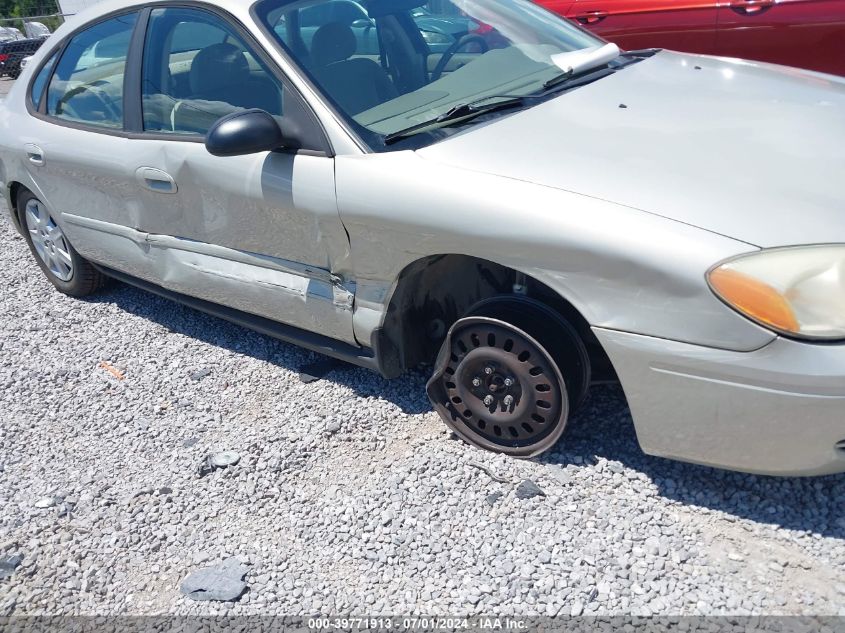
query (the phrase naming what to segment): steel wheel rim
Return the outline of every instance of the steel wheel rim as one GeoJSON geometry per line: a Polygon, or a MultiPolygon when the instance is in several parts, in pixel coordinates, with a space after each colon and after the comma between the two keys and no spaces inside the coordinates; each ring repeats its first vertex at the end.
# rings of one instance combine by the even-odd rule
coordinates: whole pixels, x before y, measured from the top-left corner
{"type": "Polygon", "coordinates": [[[520,330],[498,323],[482,320],[459,328],[452,333],[450,355],[441,378],[458,423],[481,444],[515,449],[534,446],[544,441],[558,428],[567,406],[565,390],[553,361],[535,341],[520,330]]]}
{"type": "Polygon", "coordinates": [[[37,255],[42,262],[52,274],[62,281],[69,281],[73,276],[73,262],[71,257],[69,244],[62,231],[43,204],[34,198],[27,202],[25,209],[25,219],[30,238],[37,255]]]}

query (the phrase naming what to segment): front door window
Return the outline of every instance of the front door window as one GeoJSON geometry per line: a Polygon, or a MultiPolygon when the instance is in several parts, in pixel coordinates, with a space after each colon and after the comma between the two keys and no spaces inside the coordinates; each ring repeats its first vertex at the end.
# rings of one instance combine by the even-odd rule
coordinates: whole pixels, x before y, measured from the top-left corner
{"type": "Polygon", "coordinates": [[[218,118],[239,110],[257,107],[279,117],[283,114],[283,87],[231,27],[215,15],[206,11],[184,8],[164,8],[151,11],[142,72],[142,86],[144,129],[148,132],[204,135],[218,118]]]}

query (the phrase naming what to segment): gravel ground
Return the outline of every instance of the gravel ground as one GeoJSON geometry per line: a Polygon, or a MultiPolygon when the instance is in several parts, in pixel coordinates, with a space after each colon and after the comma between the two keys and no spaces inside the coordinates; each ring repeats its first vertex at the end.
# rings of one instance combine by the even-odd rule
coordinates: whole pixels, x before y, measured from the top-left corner
{"type": "Polygon", "coordinates": [[[639,450],[620,388],[597,387],[555,451],[534,461],[516,461],[478,451],[451,438],[424,398],[424,374],[415,373],[389,383],[364,370],[343,366],[310,385],[300,381],[298,370],[319,357],[117,283],[92,300],[74,300],[56,293],[31,261],[24,242],[2,216],[0,228],[0,557],[23,556],[12,576],[0,581],[0,614],[400,614],[415,613],[508,614],[845,614],[845,477],[778,479],[730,473],[645,456],[639,450]],[[194,602],[179,592],[186,574],[236,556],[249,588],[238,603],[194,602]],[[239,452],[239,464],[198,477],[205,456],[223,450],[239,452]],[[545,494],[520,499],[518,484],[532,480],[545,494]]]}

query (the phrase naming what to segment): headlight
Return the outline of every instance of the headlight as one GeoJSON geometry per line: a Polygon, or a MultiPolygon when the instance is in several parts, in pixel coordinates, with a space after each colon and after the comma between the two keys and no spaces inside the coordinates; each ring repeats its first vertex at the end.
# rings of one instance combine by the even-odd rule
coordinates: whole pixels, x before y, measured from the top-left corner
{"type": "Polygon", "coordinates": [[[714,267],[707,274],[708,282],[715,293],[727,304],[749,318],[773,330],[796,337],[827,340],[845,338],[845,245],[823,245],[766,250],[732,259],[714,267]]]}

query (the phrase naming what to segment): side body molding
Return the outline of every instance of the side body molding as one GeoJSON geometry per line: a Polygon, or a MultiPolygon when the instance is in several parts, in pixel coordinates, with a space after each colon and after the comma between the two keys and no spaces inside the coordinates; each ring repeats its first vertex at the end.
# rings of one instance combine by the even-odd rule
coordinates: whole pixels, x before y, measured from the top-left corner
{"type": "Polygon", "coordinates": [[[131,271],[133,276],[150,283],[156,283],[168,290],[200,299],[225,304],[238,310],[316,332],[352,344],[356,343],[346,328],[326,326],[343,323],[346,319],[337,319],[339,313],[349,314],[353,309],[355,286],[324,269],[296,262],[168,235],[153,234],[95,219],[65,213],[61,215],[71,240],[88,246],[82,255],[103,266],[116,270],[131,271]]]}

